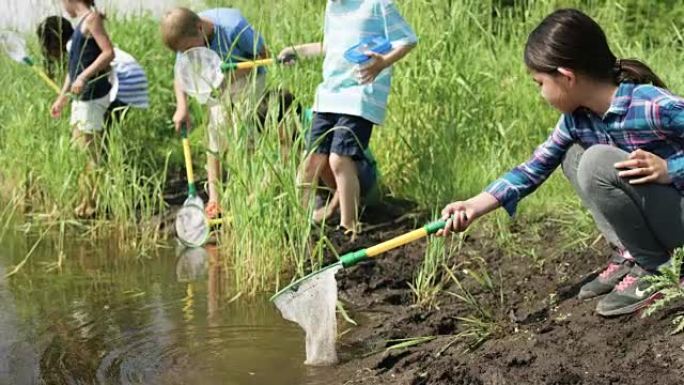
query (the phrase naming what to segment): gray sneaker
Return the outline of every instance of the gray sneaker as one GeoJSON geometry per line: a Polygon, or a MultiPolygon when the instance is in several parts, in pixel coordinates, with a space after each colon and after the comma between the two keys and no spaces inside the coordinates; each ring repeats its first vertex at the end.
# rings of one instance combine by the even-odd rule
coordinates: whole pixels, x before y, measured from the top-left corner
{"type": "Polygon", "coordinates": [[[599,315],[606,316],[615,316],[619,315],[630,314],[648,305],[659,294],[658,292],[652,293],[650,289],[651,284],[640,278],[654,274],[649,272],[635,264],[627,275],[623,279],[611,292],[598,302],[596,310],[599,315]]]}
{"type": "Polygon", "coordinates": [[[594,279],[581,287],[578,296],[579,300],[583,300],[609,293],[629,272],[634,265],[633,260],[625,258],[622,255],[616,255],[612,257],[607,267],[594,279]]]}

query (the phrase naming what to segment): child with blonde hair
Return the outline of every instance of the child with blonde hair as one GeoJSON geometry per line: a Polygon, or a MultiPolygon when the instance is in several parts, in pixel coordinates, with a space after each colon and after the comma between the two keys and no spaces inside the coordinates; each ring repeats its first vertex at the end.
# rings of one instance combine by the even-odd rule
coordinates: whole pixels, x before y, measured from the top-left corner
{"type": "MultiPolygon", "coordinates": [[[[263,39],[254,29],[237,9],[225,8],[212,9],[197,13],[182,7],[167,12],[161,20],[161,33],[164,44],[170,49],[180,54],[194,47],[207,47],[217,53],[223,60],[237,62],[267,58],[269,54],[263,39]]],[[[218,187],[221,172],[219,156],[226,149],[229,129],[225,126],[230,123],[235,127],[239,123],[237,114],[231,112],[240,105],[244,108],[256,103],[265,90],[265,68],[257,69],[239,69],[232,72],[229,86],[221,103],[210,106],[209,110],[207,167],[208,173],[209,201],[206,207],[207,216],[212,219],[220,215],[218,187]]],[[[180,130],[182,125],[190,126],[190,116],[186,94],[177,79],[174,84],[177,106],[173,119],[176,129],[180,130]]]]}

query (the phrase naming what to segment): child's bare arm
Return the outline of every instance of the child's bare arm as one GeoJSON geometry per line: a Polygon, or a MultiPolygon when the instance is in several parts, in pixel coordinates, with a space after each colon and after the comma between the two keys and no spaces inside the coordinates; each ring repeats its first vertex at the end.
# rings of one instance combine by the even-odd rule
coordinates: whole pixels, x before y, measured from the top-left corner
{"type": "Polygon", "coordinates": [[[59,117],[68,100],[67,95],[71,86],[71,82],[69,74],[67,73],[61,90],[57,98],[51,107],[50,113],[53,118],[57,118],[59,117]]]}
{"type": "Polygon", "coordinates": [[[325,54],[325,51],[322,42],[314,42],[312,43],[307,43],[288,47],[282,50],[278,56],[279,59],[284,60],[290,57],[305,58],[316,57],[325,54]]]}
{"type": "Polygon", "coordinates": [[[190,119],[186,93],[184,91],[182,86],[178,80],[174,79],[174,91],[176,99],[176,111],[173,117],[173,122],[177,132],[180,132],[181,127],[184,123],[190,129],[190,119]]]}
{"type": "Polygon", "coordinates": [[[93,12],[86,18],[86,29],[92,36],[99,47],[101,52],[97,59],[80,74],[77,79],[73,79],[73,88],[80,88],[72,91],[79,93],[88,81],[96,74],[109,68],[110,65],[115,56],[112,44],[104,28],[102,16],[98,12],[93,12]]]}
{"type": "Polygon", "coordinates": [[[385,55],[369,51],[365,53],[374,60],[368,65],[363,67],[360,71],[360,75],[361,83],[365,84],[374,81],[377,76],[385,69],[393,65],[407,55],[417,44],[409,44],[407,45],[401,45],[393,49],[385,55]]]}
{"type": "Polygon", "coordinates": [[[442,219],[447,221],[445,228],[437,233],[438,236],[445,236],[452,232],[461,232],[465,230],[478,218],[485,215],[498,208],[501,204],[494,196],[486,192],[483,192],[465,201],[459,201],[451,203],[442,210],[442,219]]]}
{"type": "Polygon", "coordinates": [[[71,81],[69,73],[67,73],[65,77],[65,79],[59,95],[59,97],[66,97],[71,87],[71,81]]]}
{"type": "MultiPolygon", "coordinates": [[[[251,68],[246,68],[244,69],[237,69],[232,72],[233,76],[233,80],[238,79],[246,76],[254,70],[251,68]]],[[[265,44],[256,56],[255,60],[266,59],[270,57],[270,53],[267,47],[266,48],[265,44]]]]}
{"type": "Polygon", "coordinates": [[[409,45],[402,45],[397,47],[393,49],[388,53],[384,55],[384,59],[387,67],[389,67],[403,58],[414,48],[415,48],[416,44],[411,44],[409,45]]]}

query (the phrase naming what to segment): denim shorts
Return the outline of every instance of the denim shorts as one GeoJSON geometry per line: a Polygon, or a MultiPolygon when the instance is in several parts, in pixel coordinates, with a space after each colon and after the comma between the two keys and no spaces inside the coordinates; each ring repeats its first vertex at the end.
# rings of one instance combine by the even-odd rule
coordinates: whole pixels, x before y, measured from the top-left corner
{"type": "Polygon", "coordinates": [[[364,158],[364,151],[368,146],[373,127],[373,123],[361,117],[349,115],[332,113],[320,113],[316,112],[314,115],[312,126],[307,138],[307,148],[319,154],[329,154],[333,153],[338,155],[351,157],[356,160],[364,158]]]}

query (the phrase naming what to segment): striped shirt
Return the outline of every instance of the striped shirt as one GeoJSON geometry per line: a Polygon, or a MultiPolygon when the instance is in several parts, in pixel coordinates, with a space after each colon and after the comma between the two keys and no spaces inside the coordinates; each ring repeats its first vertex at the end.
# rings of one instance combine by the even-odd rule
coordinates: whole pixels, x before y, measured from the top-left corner
{"type": "Polygon", "coordinates": [[[344,58],[344,52],[360,42],[363,37],[381,36],[389,40],[394,48],[404,45],[412,45],[417,43],[417,39],[413,31],[400,14],[392,0],[328,0],[325,17],[324,34],[324,46],[326,54],[323,69],[323,82],[318,86],[314,108],[315,112],[335,113],[359,116],[376,124],[383,124],[391,84],[392,68],[384,69],[371,84],[362,85],[358,82],[356,74],[357,65],[349,62],[344,58]]]}
{"type": "MultiPolygon", "coordinates": [[[[114,60],[110,64],[113,70],[110,74],[110,82],[112,86],[110,93],[110,101],[118,100],[127,105],[138,108],[148,108],[149,104],[148,81],[144,70],[130,54],[118,48],[114,48],[115,56],[114,60]]],[[[71,40],[65,46],[69,53],[71,49],[71,40]]]]}
{"type": "Polygon", "coordinates": [[[576,142],[586,148],[596,144],[605,144],[617,147],[627,152],[631,152],[640,149],[650,152],[666,160],[673,186],[684,196],[684,99],[674,95],[666,90],[650,85],[637,85],[623,82],[619,86],[608,110],[602,117],[584,108],[579,109],[573,113],[562,115],[550,137],[536,149],[532,157],[526,162],[515,168],[488,186],[485,191],[493,195],[512,217],[515,212],[519,201],[531,193],[547,179],[562,161],[567,150],[576,142]]]}
{"type": "Polygon", "coordinates": [[[114,70],[114,78],[112,82],[113,87],[110,96],[111,101],[118,100],[123,103],[136,108],[149,108],[148,80],[143,69],[130,54],[115,47],[115,58],[112,62],[111,65],[114,70]]]}

